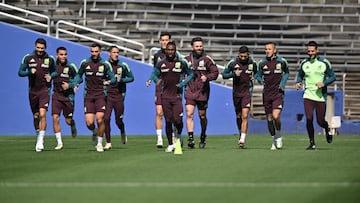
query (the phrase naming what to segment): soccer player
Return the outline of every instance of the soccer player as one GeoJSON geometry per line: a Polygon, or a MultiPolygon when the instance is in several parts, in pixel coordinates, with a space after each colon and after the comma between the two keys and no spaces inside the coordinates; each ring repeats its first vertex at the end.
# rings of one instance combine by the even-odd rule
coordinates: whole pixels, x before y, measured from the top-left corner
{"type": "MultiPolygon", "coordinates": [[[[163,112],[161,98],[161,86],[156,84],[155,89],[155,110],[156,108],[155,125],[157,138],[157,142],[156,146],[161,149],[163,145],[162,133],[163,123],[162,117],[163,119],[163,112]]],[[[164,32],[160,34],[159,44],[160,42],[161,48],[154,54],[153,59],[154,59],[153,64],[154,68],[159,61],[161,61],[161,59],[165,58],[165,51],[167,43],[171,41],[171,34],[167,32],[164,32]]],[[[150,77],[146,82],[146,86],[150,86],[151,83],[153,79],[153,72],[150,77]]]]}
{"type": "Polygon", "coordinates": [[[107,86],[111,84],[115,84],[116,80],[114,73],[109,62],[105,60],[100,57],[101,51],[101,44],[95,43],[90,46],[91,57],[85,59],[81,61],[81,62],[76,81],[80,83],[84,74],[85,74],[85,88],[84,101],[85,121],[88,129],[92,131],[93,135],[97,135],[98,140],[97,141],[96,150],[99,152],[104,152],[102,144],[103,135],[105,130],[104,117],[106,106],[106,90],[105,86],[107,86]],[[95,126],[95,118],[97,123],[97,129],[95,126]]]}
{"type": "Polygon", "coordinates": [[[318,125],[325,129],[327,143],[332,143],[332,136],[330,133],[329,125],[325,119],[326,105],[327,90],[327,86],[334,82],[336,78],[330,62],[326,58],[318,56],[319,51],[318,44],[314,41],[310,41],[307,45],[307,52],[309,57],[305,59],[300,63],[300,67],[298,73],[295,87],[298,89],[302,88],[302,82],[304,79],[305,86],[305,90],[303,96],[304,105],[304,109],[306,117],[306,124],[310,145],[305,149],[310,150],[314,150],[316,149],[314,133],[313,118],[313,113],[315,109],[316,115],[318,125]]]}
{"type": "Polygon", "coordinates": [[[32,113],[33,113],[33,123],[37,136],[37,141],[35,147],[35,152],[40,152],[44,150],[44,139],[46,128],[46,115],[48,108],[50,97],[51,79],[57,76],[55,62],[54,58],[46,53],[46,47],[47,43],[45,39],[41,38],[37,38],[35,42],[35,50],[31,53],[24,56],[18,71],[18,75],[21,77],[28,77],[29,85],[29,101],[32,113]]]}
{"type": "Polygon", "coordinates": [[[165,51],[166,56],[159,62],[157,64],[154,70],[154,82],[161,87],[161,93],[162,107],[164,112],[164,116],[166,121],[166,133],[169,144],[165,151],[168,152],[172,152],[175,148],[175,143],[173,143],[172,135],[173,131],[173,124],[176,129],[176,139],[181,139],[181,135],[183,127],[183,123],[182,118],[183,114],[182,97],[183,87],[193,78],[193,73],[188,64],[187,61],[181,58],[177,57],[176,52],[176,46],[174,42],[168,42],[165,51]],[[185,79],[185,74],[187,76],[185,79]]]}
{"type": "Polygon", "coordinates": [[[259,83],[264,85],[263,94],[263,103],[267,119],[268,129],[272,137],[272,141],[271,150],[281,149],[283,145],[281,133],[281,121],[280,117],[282,110],[284,102],[284,95],[285,87],[288,77],[289,73],[289,69],[287,60],[282,57],[277,55],[276,43],[272,42],[265,43],[265,54],[267,55],[258,62],[258,71],[255,77],[259,83]]]}
{"type": "Polygon", "coordinates": [[[56,68],[58,76],[53,79],[53,83],[52,106],[53,128],[57,142],[57,147],[56,145],[55,150],[60,150],[63,148],[63,144],[61,134],[60,120],[60,116],[61,110],[65,118],[65,122],[71,127],[71,131],[72,137],[77,137],[77,131],[74,119],[73,120],[74,106],[74,101],[75,93],[77,90],[77,86],[75,80],[77,73],[77,68],[75,64],[68,61],[67,58],[67,49],[64,47],[58,47],[56,51],[57,57],[56,64],[56,68]]]}
{"type": "Polygon", "coordinates": [[[187,85],[185,90],[186,108],[187,117],[186,120],[188,135],[188,147],[192,149],[195,147],[194,132],[194,120],[193,120],[195,108],[197,105],[199,118],[200,120],[201,130],[199,148],[205,148],[206,142],[206,134],[207,122],[206,111],[208,106],[208,102],[210,93],[210,81],[217,79],[219,72],[217,67],[215,63],[211,57],[205,53],[203,46],[203,41],[201,37],[196,37],[191,40],[192,51],[189,55],[185,57],[189,64],[194,74],[194,76],[187,85]]]}
{"type": "Polygon", "coordinates": [[[109,150],[112,148],[111,141],[111,129],[110,122],[112,110],[114,109],[115,115],[115,121],[117,126],[120,130],[121,138],[123,144],[127,144],[127,137],[125,132],[125,128],[123,120],[124,114],[124,102],[126,91],[126,83],[134,82],[134,77],[127,63],[123,62],[119,60],[119,48],[115,46],[111,46],[109,49],[109,61],[111,65],[113,71],[117,80],[116,84],[107,86],[107,94],[106,107],[104,119],[105,123],[105,129],[106,145],[104,146],[104,150],[109,150]]]}
{"type": "Polygon", "coordinates": [[[251,106],[251,98],[253,86],[253,77],[257,71],[257,65],[255,61],[250,58],[249,50],[247,46],[241,46],[239,49],[238,56],[234,58],[226,65],[223,74],[222,72],[223,79],[233,78],[233,101],[236,117],[236,121],[239,133],[238,148],[244,148],[245,142],[248,126],[248,116],[249,110],[251,106]]]}

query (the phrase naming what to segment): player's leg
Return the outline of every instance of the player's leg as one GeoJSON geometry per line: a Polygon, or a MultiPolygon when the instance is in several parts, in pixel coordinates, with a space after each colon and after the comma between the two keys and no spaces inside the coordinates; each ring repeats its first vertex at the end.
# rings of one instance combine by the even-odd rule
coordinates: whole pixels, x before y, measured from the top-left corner
{"type": "Polygon", "coordinates": [[[195,144],[194,137],[194,122],[193,118],[195,109],[195,106],[192,104],[188,103],[188,99],[187,102],[188,104],[185,106],[186,110],[186,124],[188,135],[188,147],[190,148],[194,148],[195,144]]]}
{"type": "Polygon", "coordinates": [[[280,118],[281,112],[283,110],[279,109],[273,109],[272,117],[274,118],[275,133],[274,137],[275,143],[275,145],[277,149],[281,149],[283,145],[282,137],[281,132],[281,116],[280,118]]]}
{"type": "Polygon", "coordinates": [[[90,96],[85,96],[84,100],[85,118],[86,125],[88,129],[92,132],[92,144],[95,145],[96,145],[97,141],[97,129],[94,122],[95,122],[95,115],[96,111],[95,108],[95,104],[93,100],[90,96]]]}
{"type": "Polygon", "coordinates": [[[73,99],[69,99],[71,100],[69,101],[64,102],[63,108],[64,118],[65,116],[65,121],[70,127],[71,131],[71,135],[74,139],[77,135],[77,130],[76,126],[75,121],[73,118],[74,112],[74,103],[73,99]]]}
{"type": "Polygon", "coordinates": [[[310,144],[309,145],[306,149],[308,150],[312,150],[316,149],[314,132],[313,119],[314,106],[314,102],[310,100],[306,99],[304,99],[304,108],[306,120],[306,126],[308,134],[310,144]]]}
{"type": "Polygon", "coordinates": [[[57,143],[57,145],[55,148],[55,150],[60,150],[63,148],[63,144],[61,134],[60,120],[61,106],[61,102],[58,100],[53,96],[52,101],[52,111],[53,125],[53,129],[57,143]]]}
{"type": "Polygon", "coordinates": [[[241,115],[241,121],[242,119],[241,126],[241,130],[240,137],[238,145],[240,148],[244,148],[245,144],[246,137],[247,133],[248,125],[248,120],[249,108],[245,107],[246,108],[242,108],[241,115]]]}
{"type": "Polygon", "coordinates": [[[200,139],[199,148],[205,148],[206,142],[206,135],[207,123],[208,123],[206,114],[207,106],[207,101],[199,101],[201,102],[197,102],[198,109],[198,113],[200,121],[201,129],[200,139]]]}
{"type": "Polygon", "coordinates": [[[95,114],[98,131],[97,134],[98,141],[96,147],[97,151],[99,152],[103,152],[103,148],[102,144],[104,132],[105,131],[104,116],[106,108],[106,100],[105,95],[101,95],[100,97],[99,95],[95,101],[95,106],[96,114],[95,114]]]}
{"type": "Polygon", "coordinates": [[[40,147],[44,148],[44,138],[47,125],[46,116],[50,99],[49,91],[47,90],[39,92],[38,91],[39,107],[39,133],[38,138],[40,143],[40,147]],[[42,147],[41,145],[42,143],[42,147]]]}
{"type": "Polygon", "coordinates": [[[123,99],[121,99],[121,101],[116,102],[116,104],[114,106],[115,116],[115,120],[116,124],[120,131],[122,143],[125,144],[127,143],[127,137],[125,133],[125,128],[123,120],[124,112],[124,106],[123,99]]]}
{"type": "Polygon", "coordinates": [[[267,121],[268,130],[272,138],[272,144],[270,149],[272,150],[276,150],[275,142],[274,137],[275,133],[275,129],[274,120],[272,114],[273,109],[272,108],[272,101],[264,98],[264,102],[263,102],[265,110],[266,117],[267,121]]]}
{"type": "Polygon", "coordinates": [[[114,106],[113,101],[108,97],[107,99],[105,112],[104,117],[104,124],[105,128],[104,130],[106,141],[106,143],[104,147],[104,150],[110,150],[112,148],[111,143],[111,123],[110,125],[111,120],[111,116],[112,110],[114,106]]]}
{"type": "Polygon", "coordinates": [[[175,148],[175,143],[173,143],[172,135],[173,129],[172,130],[173,124],[172,126],[173,120],[172,115],[173,115],[172,111],[173,111],[171,102],[167,100],[163,100],[162,103],[162,107],[165,119],[165,127],[166,135],[168,142],[168,146],[165,150],[165,152],[172,152],[175,148]]]}
{"type": "MultiPolygon", "coordinates": [[[[172,119],[175,129],[175,148],[178,147],[182,147],[183,145],[182,131],[183,129],[183,107],[182,102],[179,98],[178,100],[174,101],[173,106],[173,116],[172,114],[173,121],[172,119]],[[177,145],[176,144],[176,143],[181,143],[177,145]]],[[[180,150],[179,148],[178,150],[180,150]]]]}
{"type": "Polygon", "coordinates": [[[326,139],[328,143],[332,143],[332,134],[330,134],[330,131],[328,123],[325,119],[326,107],[326,103],[324,102],[315,102],[315,112],[316,110],[317,121],[318,125],[325,129],[326,139]]]}
{"type": "Polygon", "coordinates": [[[163,108],[161,104],[156,104],[155,107],[156,113],[155,120],[155,124],[157,139],[157,146],[158,148],[162,148],[163,144],[162,134],[163,122],[163,117],[164,113],[163,112],[163,108]]]}

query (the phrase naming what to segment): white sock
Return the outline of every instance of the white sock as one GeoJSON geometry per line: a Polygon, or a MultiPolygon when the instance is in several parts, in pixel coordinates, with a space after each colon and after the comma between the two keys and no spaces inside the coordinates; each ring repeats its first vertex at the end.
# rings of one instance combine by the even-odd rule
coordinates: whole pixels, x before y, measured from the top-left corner
{"type": "Polygon", "coordinates": [[[64,144],[62,143],[61,132],[57,132],[59,133],[55,133],[55,136],[58,144],[64,144]]]}
{"type": "Polygon", "coordinates": [[[45,131],[42,131],[40,130],[37,138],[37,142],[43,144],[44,142],[45,131]]]}
{"type": "Polygon", "coordinates": [[[240,141],[243,142],[244,142],[246,137],[246,133],[241,133],[240,137],[240,141]]]}
{"type": "Polygon", "coordinates": [[[161,138],[162,136],[162,129],[156,129],[156,133],[159,139],[160,136],[161,138]]]}
{"type": "Polygon", "coordinates": [[[102,143],[103,137],[99,137],[98,135],[98,144],[102,145],[102,143]]]}

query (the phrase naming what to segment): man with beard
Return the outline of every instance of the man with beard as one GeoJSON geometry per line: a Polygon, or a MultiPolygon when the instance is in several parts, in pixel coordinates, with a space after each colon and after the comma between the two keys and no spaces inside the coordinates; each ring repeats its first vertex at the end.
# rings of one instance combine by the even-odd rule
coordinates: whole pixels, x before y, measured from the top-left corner
{"type": "Polygon", "coordinates": [[[63,148],[63,144],[61,135],[60,118],[60,114],[62,110],[64,115],[66,124],[71,127],[71,131],[72,137],[77,137],[77,131],[75,123],[73,119],[74,108],[75,94],[78,88],[74,80],[77,74],[77,68],[75,64],[68,61],[67,58],[67,49],[64,47],[58,47],[56,51],[57,57],[56,66],[58,75],[53,81],[54,89],[53,87],[52,102],[52,110],[53,124],[53,128],[57,142],[57,147],[56,145],[55,150],[60,150],[63,148]]]}
{"type": "Polygon", "coordinates": [[[97,141],[96,150],[99,152],[103,152],[102,140],[105,129],[104,119],[104,115],[106,108],[106,94],[107,94],[105,86],[115,84],[116,80],[114,73],[109,62],[105,60],[100,57],[101,51],[101,44],[95,43],[90,46],[91,57],[82,60],[80,66],[78,75],[76,80],[78,84],[82,79],[82,77],[85,73],[84,102],[85,120],[87,128],[93,132],[93,138],[97,136],[97,141]],[[97,123],[97,129],[95,126],[95,118],[97,123]]]}
{"type": "Polygon", "coordinates": [[[239,49],[238,56],[234,58],[226,65],[223,74],[222,72],[223,79],[233,78],[233,101],[236,117],[236,121],[239,133],[238,148],[244,148],[245,142],[248,126],[248,116],[249,110],[251,106],[251,98],[253,86],[253,77],[257,70],[257,66],[256,62],[249,58],[250,54],[247,46],[241,46],[239,49]]]}
{"type": "Polygon", "coordinates": [[[325,129],[326,139],[328,143],[332,143],[332,135],[330,134],[329,125],[325,119],[326,105],[327,90],[327,86],[334,82],[336,78],[330,62],[325,58],[318,56],[318,44],[314,41],[310,41],[307,45],[307,52],[309,57],[303,60],[300,65],[297,78],[295,87],[298,89],[302,88],[302,82],[304,79],[305,85],[305,89],[303,97],[304,101],[304,109],[306,117],[306,124],[310,145],[305,149],[310,150],[316,150],[314,131],[313,120],[313,113],[315,109],[316,115],[318,125],[325,129]]]}
{"type": "Polygon", "coordinates": [[[161,86],[161,93],[162,107],[164,112],[164,116],[166,121],[166,133],[169,144],[165,151],[168,152],[172,152],[175,148],[175,143],[173,143],[172,135],[173,131],[172,126],[174,125],[176,129],[175,134],[177,141],[181,140],[181,135],[183,127],[183,123],[182,118],[183,114],[182,97],[183,87],[191,80],[193,76],[193,72],[189,67],[187,61],[181,58],[177,57],[176,52],[176,46],[174,42],[168,42],[165,50],[166,56],[159,62],[157,64],[154,70],[154,80],[153,80],[156,84],[161,86]]]}
{"type": "Polygon", "coordinates": [[[283,108],[285,87],[289,74],[289,69],[287,60],[282,57],[277,55],[276,43],[272,42],[265,43],[265,52],[266,56],[259,61],[258,66],[258,71],[255,77],[259,83],[264,85],[263,92],[263,103],[267,119],[267,123],[269,132],[272,137],[272,141],[271,150],[282,149],[283,143],[281,133],[281,120],[280,116],[283,108]]]}
{"type": "Polygon", "coordinates": [[[197,105],[199,118],[200,120],[201,130],[199,148],[205,148],[206,142],[206,134],[207,122],[206,111],[208,106],[208,102],[210,93],[210,81],[217,79],[219,72],[217,67],[215,63],[212,58],[205,53],[203,46],[203,41],[201,37],[196,37],[191,40],[192,51],[189,55],[185,57],[194,73],[194,77],[190,81],[186,87],[185,91],[186,109],[187,116],[186,120],[188,135],[188,147],[192,149],[195,147],[194,130],[194,114],[195,108],[197,105]]]}
{"type": "Polygon", "coordinates": [[[51,79],[57,76],[55,61],[53,57],[49,55],[45,52],[46,48],[46,40],[42,38],[38,38],[35,42],[35,50],[30,54],[25,55],[22,60],[18,73],[19,77],[28,77],[29,85],[29,101],[32,113],[33,113],[33,123],[37,136],[37,140],[35,148],[35,152],[40,152],[44,150],[44,139],[46,127],[46,113],[48,109],[50,98],[51,79]]]}

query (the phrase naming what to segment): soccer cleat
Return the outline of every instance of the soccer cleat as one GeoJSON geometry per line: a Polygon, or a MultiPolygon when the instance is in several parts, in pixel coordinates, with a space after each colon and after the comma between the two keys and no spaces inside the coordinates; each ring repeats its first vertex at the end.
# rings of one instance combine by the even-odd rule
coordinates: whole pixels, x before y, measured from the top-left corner
{"type": "Polygon", "coordinates": [[[57,150],[59,150],[63,149],[63,144],[57,144],[57,146],[53,149],[57,150]]]}
{"type": "Polygon", "coordinates": [[[96,146],[96,151],[99,152],[103,152],[104,150],[102,144],[98,143],[96,146]]]}
{"type": "Polygon", "coordinates": [[[158,148],[162,148],[163,146],[163,141],[161,137],[159,138],[158,136],[156,147],[158,148]]]}
{"type": "Polygon", "coordinates": [[[272,145],[270,149],[271,150],[277,150],[277,149],[274,143],[272,143],[272,145]]]}
{"type": "Polygon", "coordinates": [[[205,141],[201,141],[199,144],[199,148],[201,149],[205,148],[206,142],[205,141]]]}
{"type": "Polygon", "coordinates": [[[104,147],[102,148],[105,150],[110,150],[112,147],[111,143],[106,143],[104,147]]]}
{"type": "Polygon", "coordinates": [[[242,149],[246,148],[245,147],[245,142],[244,141],[239,139],[238,143],[238,147],[242,149]]]}
{"type": "Polygon", "coordinates": [[[193,138],[194,137],[189,137],[188,142],[188,147],[192,149],[195,147],[195,142],[193,138]]]}
{"type": "Polygon", "coordinates": [[[42,152],[44,149],[44,145],[39,143],[37,143],[35,147],[35,151],[38,152],[42,152]]]}
{"type": "Polygon", "coordinates": [[[124,134],[121,134],[121,139],[123,144],[126,144],[127,142],[127,138],[126,134],[122,133],[124,134]]]}
{"type": "Polygon", "coordinates": [[[316,148],[315,144],[311,143],[310,144],[306,149],[307,150],[316,150],[316,148]]]}
{"type": "Polygon", "coordinates": [[[171,144],[173,145],[169,145],[165,150],[165,152],[169,152],[167,153],[172,152],[173,152],[175,148],[175,144],[171,144]]]}
{"type": "Polygon", "coordinates": [[[328,143],[332,143],[333,137],[330,131],[330,129],[329,129],[325,131],[326,135],[326,139],[328,143]]]}
{"type": "Polygon", "coordinates": [[[77,135],[77,129],[75,124],[74,124],[72,125],[71,126],[71,135],[74,139],[77,135]]]}
{"type": "Polygon", "coordinates": [[[275,145],[277,149],[281,149],[283,145],[282,138],[283,137],[278,137],[280,138],[275,139],[275,145]]]}

